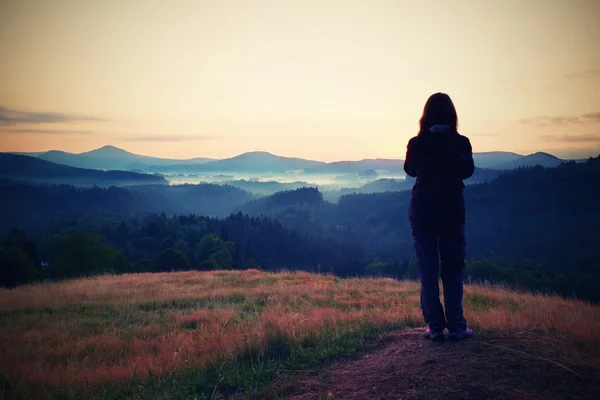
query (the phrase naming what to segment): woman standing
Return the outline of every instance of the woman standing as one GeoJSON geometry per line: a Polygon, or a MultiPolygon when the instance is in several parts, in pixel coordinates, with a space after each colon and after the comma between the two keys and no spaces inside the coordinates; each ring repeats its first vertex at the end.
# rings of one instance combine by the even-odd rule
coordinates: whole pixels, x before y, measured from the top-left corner
{"type": "Polygon", "coordinates": [[[463,277],[465,258],[465,209],[463,195],[464,186],[463,180],[468,178],[475,172],[471,145],[468,138],[458,133],[458,118],[453,102],[446,93],[435,93],[427,100],[420,122],[420,130],[417,136],[412,138],[408,143],[404,169],[408,175],[417,178],[412,193],[409,214],[420,273],[421,287],[421,305],[424,318],[429,327],[426,332],[426,337],[435,340],[444,340],[444,329],[448,328],[448,339],[460,340],[472,337],[474,332],[467,326],[462,307],[463,289],[463,277]],[[440,268],[444,295],[444,308],[440,302],[438,279],[440,268]]]}

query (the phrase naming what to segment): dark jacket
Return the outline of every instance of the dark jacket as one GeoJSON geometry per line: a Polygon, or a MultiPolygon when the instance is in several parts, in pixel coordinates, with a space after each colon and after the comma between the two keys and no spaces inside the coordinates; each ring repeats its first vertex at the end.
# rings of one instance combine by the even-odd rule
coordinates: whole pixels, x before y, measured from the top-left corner
{"type": "Polygon", "coordinates": [[[444,225],[464,224],[465,214],[463,195],[464,186],[463,180],[468,178],[474,173],[474,163],[472,155],[472,148],[468,138],[461,135],[447,125],[436,125],[414,137],[408,143],[404,169],[407,175],[417,178],[412,193],[412,197],[409,215],[413,228],[421,226],[428,227],[444,225]]]}

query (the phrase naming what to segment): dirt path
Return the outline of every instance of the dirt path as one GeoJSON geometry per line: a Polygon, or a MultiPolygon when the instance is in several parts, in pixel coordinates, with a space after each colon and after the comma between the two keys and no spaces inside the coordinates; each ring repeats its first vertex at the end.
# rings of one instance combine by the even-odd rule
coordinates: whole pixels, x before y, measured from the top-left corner
{"type": "Polygon", "coordinates": [[[441,399],[451,400],[466,399],[600,399],[600,360],[588,355],[557,337],[529,332],[514,332],[480,336],[470,341],[458,342],[433,343],[422,338],[423,330],[416,329],[384,335],[373,344],[373,350],[354,360],[337,362],[319,371],[308,372],[294,379],[277,383],[273,389],[282,398],[295,400],[318,399],[345,399],[355,400],[379,399],[426,400],[441,399]]]}

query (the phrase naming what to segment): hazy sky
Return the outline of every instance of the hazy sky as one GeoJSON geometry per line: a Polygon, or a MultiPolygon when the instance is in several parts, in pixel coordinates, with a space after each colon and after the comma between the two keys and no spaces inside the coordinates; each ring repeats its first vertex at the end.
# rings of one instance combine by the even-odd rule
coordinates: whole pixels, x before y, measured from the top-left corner
{"type": "Polygon", "coordinates": [[[110,144],[138,153],[179,158],[197,157],[226,157],[258,149],[281,155],[327,160],[404,157],[407,140],[416,133],[422,106],[431,93],[444,90],[454,99],[460,119],[460,132],[470,137],[475,151],[507,150],[522,153],[545,151],[564,157],[598,156],[600,149],[600,0],[419,1],[415,0],[268,0],[161,1],[133,0],[0,0],[0,151],[39,151],[53,149],[79,152],[110,144]]]}

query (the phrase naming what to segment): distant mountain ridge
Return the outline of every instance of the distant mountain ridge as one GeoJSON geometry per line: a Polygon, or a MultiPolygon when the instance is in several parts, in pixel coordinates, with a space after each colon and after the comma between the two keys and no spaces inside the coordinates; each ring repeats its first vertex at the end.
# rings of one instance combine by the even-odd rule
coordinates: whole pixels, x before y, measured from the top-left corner
{"type": "Polygon", "coordinates": [[[36,157],[47,161],[79,168],[85,168],[109,170],[118,170],[145,169],[149,166],[154,165],[161,165],[184,164],[202,163],[214,160],[209,158],[196,158],[185,160],[171,159],[140,155],[132,153],[114,146],[107,145],[100,148],[86,152],[75,154],[57,150],[51,150],[37,155],[36,157]]]}
{"type": "Polygon", "coordinates": [[[538,152],[526,156],[509,161],[493,166],[492,168],[500,170],[510,170],[515,169],[521,167],[530,167],[534,166],[539,165],[543,167],[555,167],[566,161],[547,153],[542,152],[538,152]]]}
{"type": "MultiPolygon", "coordinates": [[[[240,171],[251,173],[287,173],[297,171],[308,174],[343,174],[362,173],[366,171],[385,171],[396,174],[403,174],[403,159],[367,159],[356,161],[344,161],[326,162],[293,157],[284,157],[263,151],[254,151],[223,159],[200,158],[184,159],[172,159],[138,155],[114,146],[108,145],[101,148],[77,154],[56,150],[39,153],[21,153],[59,164],[69,165],[74,167],[109,170],[135,170],[147,172],[170,173],[224,173],[240,171]]],[[[500,170],[514,169],[523,166],[541,165],[547,167],[555,166],[565,161],[552,155],[540,152],[528,155],[523,155],[506,151],[479,152],[473,155],[476,167],[500,170]]]]}

